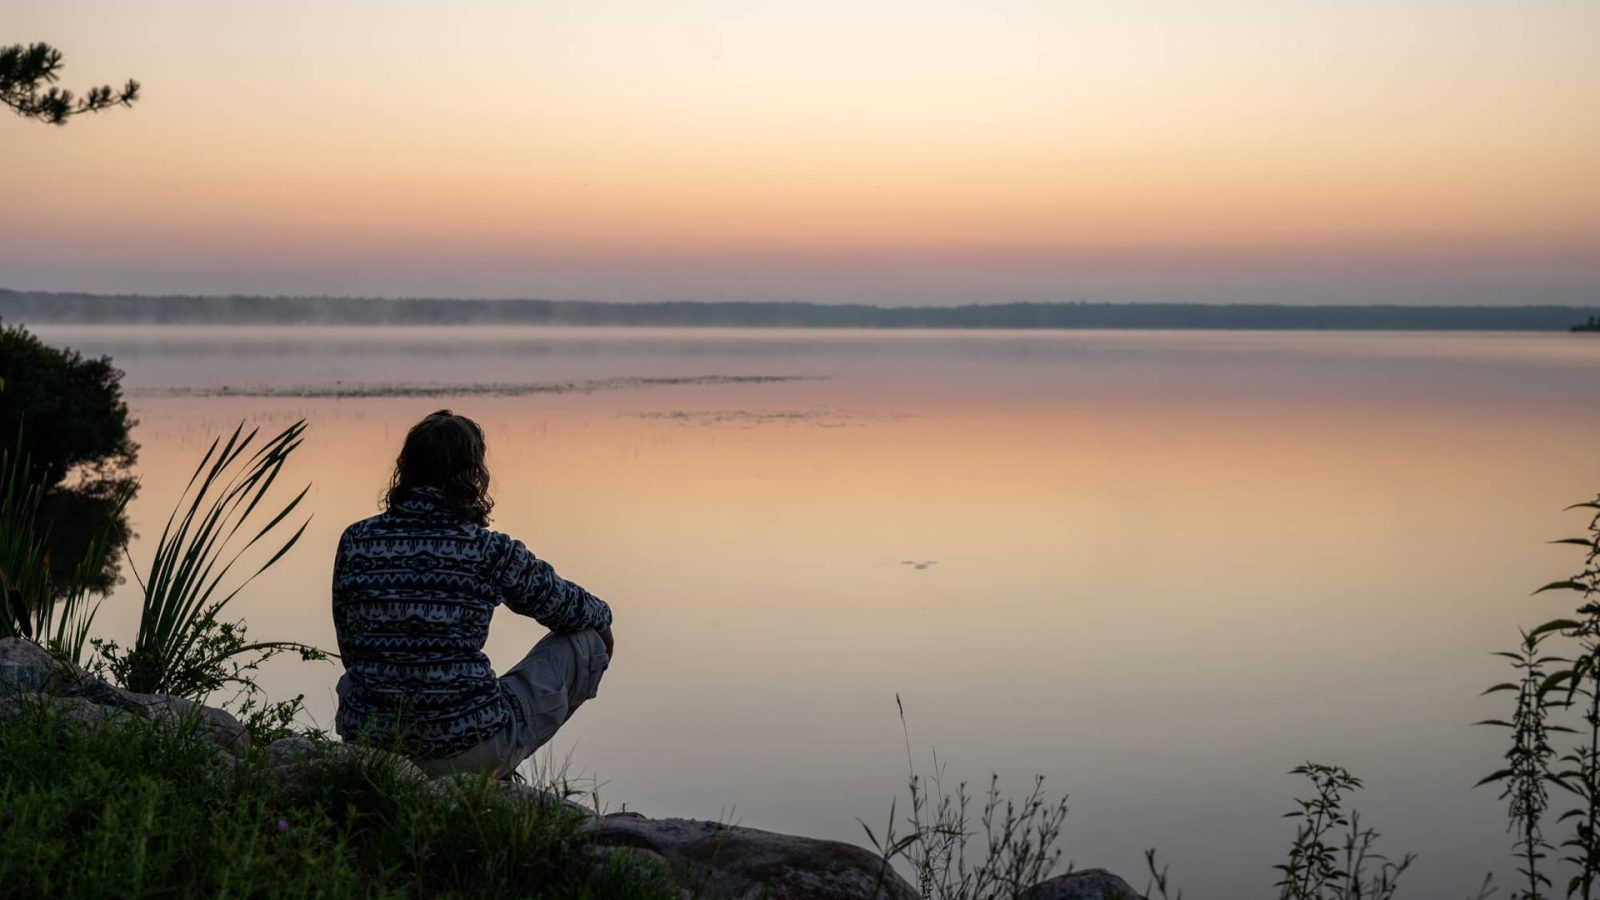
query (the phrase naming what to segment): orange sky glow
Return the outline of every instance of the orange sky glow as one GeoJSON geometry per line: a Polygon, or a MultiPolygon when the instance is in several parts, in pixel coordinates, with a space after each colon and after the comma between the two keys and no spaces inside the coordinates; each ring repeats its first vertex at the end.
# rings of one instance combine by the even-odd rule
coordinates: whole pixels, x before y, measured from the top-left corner
{"type": "Polygon", "coordinates": [[[233,292],[924,303],[1048,300],[1332,302],[1594,303],[1600,294],[1600,54],[1600,7],[1586,0],[1279,3],[1208,0],[1029,2],[734,3],[294,2],[270,4],[34,4],[8,11],[1,41],[49,41],[67,54],[66,87],[138,77],[146,90],[139,105],[57,127],[0,119],[7,215],[0,217],[0,287],[131,292],[233,292]]]}

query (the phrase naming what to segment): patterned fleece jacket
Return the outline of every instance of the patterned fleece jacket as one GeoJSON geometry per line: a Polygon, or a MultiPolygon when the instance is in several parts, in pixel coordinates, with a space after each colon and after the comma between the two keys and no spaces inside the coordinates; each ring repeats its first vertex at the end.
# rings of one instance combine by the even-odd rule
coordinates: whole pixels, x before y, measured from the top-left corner
{"type": "Polygon", "coordinates": [[[448,510],[441,491],[416,487],[381,514],[350,525],[340,539],[333,572],[333,617],[346,675],[334,727],[343,738],[381,742],[398,741],[405,753],[432,760],[454,755],[495,734],[524,712],[502,689],[483,649],[494,609],[501,603],[561,634],[608,627],[612,621],[609,606],[579,586],[558,576],[551,566],[509,536],[465,521],[448,510]]]}

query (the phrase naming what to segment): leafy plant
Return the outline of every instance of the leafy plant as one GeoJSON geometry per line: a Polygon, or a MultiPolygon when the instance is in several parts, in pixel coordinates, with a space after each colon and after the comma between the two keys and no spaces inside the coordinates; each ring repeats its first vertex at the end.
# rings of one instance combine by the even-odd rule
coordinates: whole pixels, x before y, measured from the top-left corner
{"type": "Polygon", "coordinates": [[[913,760],[903,704],[897,694],[896,701],[906,739],[910,792],[910,811],[901,824],[910,830],[897,836],[896,809],[892,804],[883,840],[864,822],[860,823],[874,847],[888,863],[901,856],[908,862],[922,897],[932,900],[970,900],[1022,897],[1046,878],[1063,855],[1057,843],[1068,811],[1066,797],[1051,802],[1046,796],[1043,776],[1036,777],[1032,790],[1019,800],[1003,797],[997,775],[992,776],[975,824],[970,812],[973,800],[964,781],[951,793],[944,790],[943,769],[935,753],[932,774],[925,779],[918,773],[913,760]],[[982,844],[975,847],[973,839],[981,836],[982,844]]]}
{"type": "Polygon", "coordinates": [[[1551,590],[1566,590],[1581,593],[1577,621],[1555,620],[1545,626],[1561,628],[1563,635],[1577,640],[1580,648],[1570,667],[1557,673],[1551,680],[1567,685],[1567,703],[1580,710],[1584,727],[1580,741],[1560,759],[1564,767],[1558,774],[1558,784],[1576,796],[1580,804],[1562,813],[1557,821],[1572,822],[1572,833],[1560,843],[1568,854],[1562,859],[1578,867],[1568,884],[1567,893],[1592,900],[1600,870],[1600,496],[1595,500],[1568,508],[1598,510],[1590,519],[1587,536],[1559,540],[1552,543],[1577,545],[1586,549],[1583,570],[1565,581],[1548,584],[1535,593],[1551,590]]]}
{"type": "Polygon", "coordinates": [[[1514,692],[1518,696],[1511,720],[1491,719],[1476,723],[1506,728],[1511,732],[1511,743],[1504,756],[1507,765],[1480,780],[1477,784],[1503,783],[1501,798],[1508,801],[1508,821],[1517,838],[1513,845],[1521,861],[1519,871],[1527,885],[1512,897],[1527,900],[1540,900],[1552,880],[1539,868],[1550,847],[1543,834],[1543,817],[1548,807],[1548,786],[1559,782],[1550,765],[1556,752],[1550,741],[1550,733],[1572,730],[1549,722],[1552,709],[1559,702],[1552,699],[1557,682],[1550,674],[1549,667],[1564,660],[1544,654],[1541,644],[1562,625],[1557,621],[1523,633],[1518,650],[1496,652],[1509,659],[1520,674],[1518,681],[1496,684],[1483,693],[1514,692]]]}
{"type": "Polygon", "coordinates": [[[1544,897],[1552,879],[1539,866],[1553,848],[1543,835],[1543,817],[1550,807],[1549,786],[1554,785],[1578,801],[1556,818],[1571,829],[1558,845],[1566,852],[1562,859],[1576,868],[1566,885],[1566,895],[1593,900],[1600,874],[1600,502],[1600,498],[1567,508],[1593,510],[1586,535],[1551,542],[1585,548],[1584,566],[1575,576],[1541,586],[1534,594],[1566,590],[1581,595],[1573,617],[1552,619],[1524,634],[1517,652],[1501,652],[1521,675],[1517,681],[1497,684],[1484,693],[1514,692],[1518,697],[1512,719],[1483,722],[1509,729],[1513,735],[1504,766],[1479,783],[1503,782],[1502,798],[1509,800],[1508,813],[1517,838],[1514,846],[1522,862],[1519,871],[1527,883],[1515,897],[1531,900],[1544,897]],[[1555,635],[1576,643],[1576,652],[1571,658],[1547,654],[1540,647],[1555,635]],[[1550,741],[1553,734],[1577,734],[1570,748],[1560,753],[1550,741]],[[1555,714],[1577,715],[1581,729],[1552,721],[1555,714]]]}
{"type": "Polygon", "coordinates": [[[1285,816],[1300,820],[1286,862],[1273,867],[1283,874],[1278,884],[1281,900],[1390,900],[1395,894],[1399,878],[1416,858],[1410,853],[1395,862],[1373,850],[1379,834],[1371,828],[1362,828],[1358,812],[1345,813],[1344,794],[1361,789],[1362,782],[1342,767],[1307,762],[1289,772],[1307,777],[1315,788],[1314,797],[1296,799],[1296,808],[1285,816]]]}
{"type": "MultiPolygon", "coordinates": [[[[1535,808],[1542,813],[1549,802],[1532,784],[1535,753],[1542,754],[1536,762],[1546,768],[1539,786],[1552,783],[1577,798],[1577,804],[1560,815],[1556,821],[1570,824],[1571,831],[1559,844],[1567,853],[1562,859],[1577,869],[1566,885],[1567,895],[1593,899],[1600,870],[1600,499],[1567,508],[1597,511],[1590,518],[1586,535],[1551,542],[1582,547],[1586,551],[1582,569],[1572,577],[1544,585],[1533,593],[1568,591],[1581,595],[1574,618],[1556,618],[1525,634],[1522,653],[1507,654],[1525,674],[1518,684],[1498,684],[1489,691],[1518,691],[1517,715],[1510,723],[1518,737],[1513,746],[1518,758],[1507,757],[1510,765],[1485,780],[1507,780],[1507,796],[1513,796],[1512,814],[1521,814],[1519,846],[1525,869],[1533,869],[1532,832],[1527,817],[1535,808]],[[1535,658],[1531,647],[1554,633],[1577,643],[1576,654],[1569,659],[1553,656],[1535,658]],[[1550,770],[1547,735],[1540,732],[1576,733],[1580,736],[1557,761],[1558,769],[1550,770]],[[1553,708],[1576,712],[1582,728],[1544,724],[1544,716],[1553,708]],[[1546,666],[1562,666],[1544,675],[1546,666]]],[[[1538,877],[1530,875],[1530,885],[1524,896],[1537,896],[1538,877]]]]}
{"type": "MultiPolygon", "coordinates": [[[[296,651],[305,660],[328,659],[326,652],[294,641],[249,641],[244,623],[223,620],[224,608],[254,579],[285,556],[304,533],[308,519],[278,544],[277,535],[305,498],[309,485],[271,515],[265,524],[255,529],[252,517],[270,493],[290,455],[301,445],[305,428],[303,419],[257,445],[258,428],[245,433],[242,422],[227,439],[214,440],[196,469],[158,539],[149,567],[139,579],[143,600],[138,634],[132,646],[124,650],[112,641],[95,640],[106,670],[124,687],[137,692],[202,697],[230,685],[244,697],[244,710],[262,715],[256,722],[286,721],[284,710],[263,706],[253,673],[263,662],[283,652],[296,651]],[[262,563],[230,589],[222,587],[239,561],[269,536],[276,547],[262,563]]],[[[287,702],[291,719],[300,698],[287,702]]]]}

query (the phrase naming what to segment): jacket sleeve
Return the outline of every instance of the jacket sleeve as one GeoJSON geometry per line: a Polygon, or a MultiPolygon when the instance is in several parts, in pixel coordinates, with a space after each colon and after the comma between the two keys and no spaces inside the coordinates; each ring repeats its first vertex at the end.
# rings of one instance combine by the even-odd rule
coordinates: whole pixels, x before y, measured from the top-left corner
{"type": "Polygon", "coordinates": [[[611,626],[612,616],[609,606],[577,584],[561,578],[549,563],[538,558],[521,542],[499,533],[492,533],[491,555],[496,561],[493,567],[495,585],[505,605],[514,612],[534,619],[555,633],[570,633],[590,629],[601,629],[611,626]]]}

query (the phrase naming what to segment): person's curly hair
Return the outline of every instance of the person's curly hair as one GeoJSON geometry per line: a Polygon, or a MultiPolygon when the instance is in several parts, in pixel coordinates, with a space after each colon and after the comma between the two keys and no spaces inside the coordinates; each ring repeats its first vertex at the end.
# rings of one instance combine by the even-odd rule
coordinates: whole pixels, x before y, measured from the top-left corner
{"type": "Polygon", "coordinates": [[[392,509],[412,488],[431,487],[443,492],[447,509],[463,518],[480,526],[488,525],[494,502],[489,495],[490,476],[485,463],[485,443],[482,430],[475,421],[446,409],[432,413],[410,429],[398,458],[386,497],[386,505],[392,509]]]}

